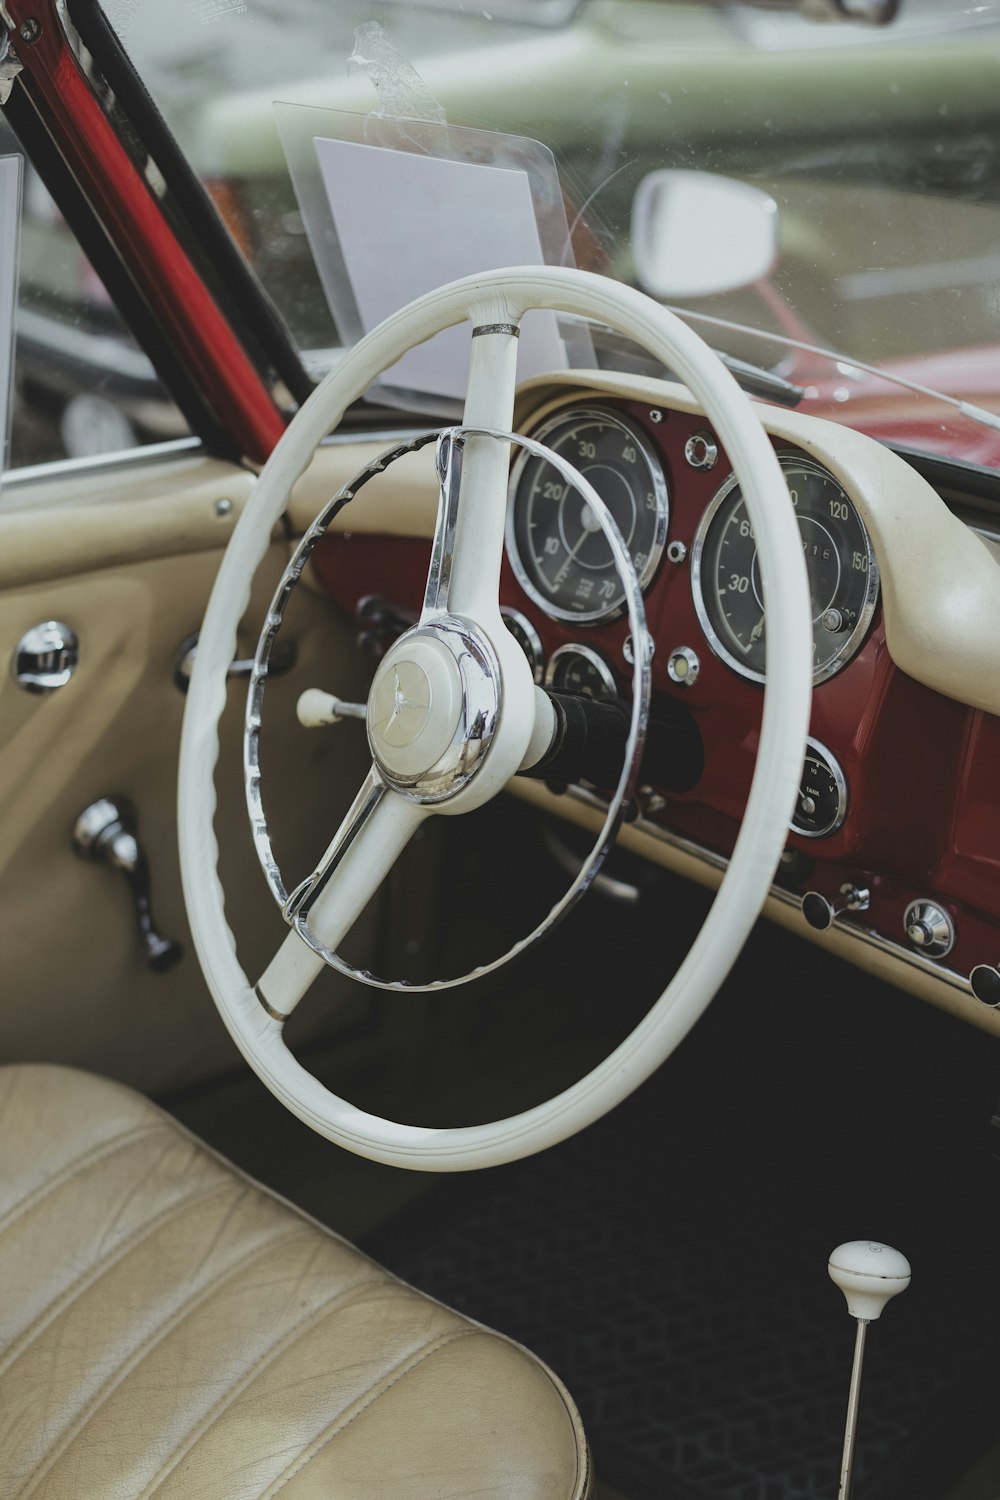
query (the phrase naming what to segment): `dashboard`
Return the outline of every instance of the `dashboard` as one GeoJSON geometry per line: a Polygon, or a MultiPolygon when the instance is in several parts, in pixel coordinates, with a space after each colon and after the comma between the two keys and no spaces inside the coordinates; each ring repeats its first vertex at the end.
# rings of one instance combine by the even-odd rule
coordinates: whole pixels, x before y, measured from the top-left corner
{"type": "MultiPolygon", "coordinates": [[[[813,711],[800,788],[766,912],[845,957],[1000,1035],[1000,685],[993,638],[1000,615],[1000,552],[995,541],[959,519],[916,471],[890,450],[848,429],[773,407],[760,407],[796,508],[813,602],[813,711]]],[[[668,726],[678,752],[648,760],[622,843],[707,884],[718,884],[734,844],[754,767],[762,704],[767,620],[752,528],[723,446],[686,391],[661,382],[589,372],[532,381],[521,390],[516,428],[579,467],[614,515],[640,579],[653,646],[651,722],[668,726]]],[[[512,461],[501,607],[540,684],[595,698],[628,696],[632,644],[610,550],[586,502],[545,459],[523,450],[512,461]]],[[[361,530],[325,536],[313,556],[315,581],[357,617],[365,643],[376,653],[410,623],[420,605],[427,564],[427,543],[418,536],[382,534],[372,511],[361,530]]],[[[592,826],[606,804],[599,787],[554,788],[517,777],[510,790],[574,822],[592,826]]]]}

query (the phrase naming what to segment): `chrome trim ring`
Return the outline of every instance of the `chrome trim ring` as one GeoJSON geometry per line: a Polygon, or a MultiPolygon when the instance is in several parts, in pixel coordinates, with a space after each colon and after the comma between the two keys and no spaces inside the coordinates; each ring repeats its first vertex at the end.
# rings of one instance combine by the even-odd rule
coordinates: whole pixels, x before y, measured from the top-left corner
{"type": "MultiPolygon", "coordinates": [[[[248,692],[244,734],[244,779],[253,839],[267,882],[286,922],[329,967],[374,989],[418,994],[454,988],[498,969],[547,933],[589,889],[616,838],[625,808],[635,792],[649,722],[652,648],[639,581],[620,532],[608,508],[589,482],[559,455],[533,439],[509,432],[471,426],[433,430],[383,452],[332,498],[301,539],[280,580],[261,632],[248,692]],[[312,876],[288,893],[274,855],[262,802],[259,748],[262,703],[270,658],[290,597],[314,548],[335,517],[368,481],[398,458],[437,440],[439,446],[461,442],[471,436],[485,436],[518,446],[551,463],[568,482],[577,486],[599,520],[624,585],[629,624],[634,639],[644,643],[633,664],[631,712],[621,774],[591,851],[573,882],[536,927],[497,958],[458,977],[419,984],[403,980],[386,980],[355,966],[320,941],[308,926],[308,909],[317,888],[312,876]]],[[[361,795],[364,804],[360,817],[368,817],[382,795],[402,795],[400,787],[387,784],[380,766],[374,765],[361,795]]],[[[453,627],[459,618],[440,615],[417,630],[441,623],[453,627]]],[[[446,560],[438,559],[439,569],[447,576],[446,560]]]]}
{"type": "Polygon", "coordinates": [[[684,447],[684,457],[689,466],[697,470],[709,470],[714,467],[718,459],[719,451],[717,443],[711,433],[702,431],[689,436],[684,447]]]}
{"type": "Polygon", "coordinates": [[[472,338],[491,335],[505,335],[520,338],[520,329],[519,325],[509,322],[499,322],[490,324],[478,325],[472,329],[472,338]]]}
{"type": "Polygon", "coordinates": [[[599,653],[582,643],[573,642],[562,645],[553,652],[546,668],[544,681],[546,686],[553,687],[557,668],[559,662],[573,656],[581,657],[596,671],[610,698],[618,699],[618,687],[610,667],[599,653]]]}
{"type": "Polygon", "coordinates": [[[525,653],[532,671],[533,680],[537,686],[542,683],[544,670],[544,648],[540,637],[532,622],[521,612],[509,606],[502,606],[500,610],[501,617],[516,639],[518,631],[523,638],[522,648],[526,642],[528,648],[525,653]]]}
{"type": "MultiPolygon", "coordinates": [[[[435,804],[445,801],[467,784],[483,764],[499,724],[501,668],[491,643],[471,621],[453,615],[418,625],[401,636],[381,663],[368,698],[367,722],[369,745],[382,781],[403,797],[422,804],[435,804]],[[413,666],[407,659],[410,647],[432,646],[451,662],[459,697],[449,744],[429,765],[419,761],[417,770],[407,773],[392,765],[390,746],[381,741],[375,718],[379,679],[397,663],[413,666]]],[[[399,674],[393,718],[400,714],[400,704],[411,706],[399,691],[399,674]]]]}
{"type": "Polygon", "coordinates": [[[845,774],[836,757],[823,743],[812,737],[807,737],[806,742],[807,759],[809,750],[813,752],[823,761],[833,777],[838,796],[837,806],[834,818],[829,824],[820,829],[808,830],[796,824],[794,812],[789,824],[790,831],[803,838],[816,839],[830,836],[842,826],[846,818],[849,804],[848,786],[845,774]]]}
{"type": "Polygon", "coordinates": [[[925,955],[935,959],[942,958],[952,951],[956,939],[955,924],[950,912],[935,898],[917,898],[910,902],[904,911],[903,928],[913,946],[925,955]],[[930,939],[923,948],[911,935],[911,926],[916,923],[932,923],[930,939]]]}
{"type": "MultiPolygon", "coordinates": [[[[669,521],[669,491],[661,460],[654,446],[640,426],[610,407],[563,407],[547,420],[531,435],[533,441],[542,444],[551,432],[571,421],[598,421],[612,424],[620,428],[634,441],[649,469],[655,500],[655,523],[654,536],[646,562],[638,574],[640,589],[645,590],[655,574],[664,551],[669,521]]],[[[567,610],[555,604],[535,587],[519,554],[515,537],[514,514],[516,497],[525,468],[535,455],[525,446],[513,464],[508,489],[508,507],[505,537],[507,553],[516,578],[524,591],[550,618],[585,625],[614,620],[626,612],[625,599],[610,608],[600,608],[585,612],[567,610]]]]}
{"type": "MultiPolygon", "coordinates": [[[[777,456],[781,468],[807,471],[833,481],[846,495],[857,515],[866,550],[867,562],[865,597],[856,622],[839,651],[824,666],[814,670],[812,680],[814,687],[827,680],[846,666],[860,647],[875,612],[879,590],[879,572],[868,530],[853,501],[838,478],[828,469],[812,460],[783,452],[777,456]]],[[[716,515],[733,490],[739,487],[738,476],[731,474],[706,508],[701,518],[692,544],[690,558],[692,596],[696,612],[706,638],[715,654],[745,679],[763,683],[765,676],[738,659],[719,637],[712,623],[705,600],[702,576],[702,559],[707,536],[716,515]]]]}

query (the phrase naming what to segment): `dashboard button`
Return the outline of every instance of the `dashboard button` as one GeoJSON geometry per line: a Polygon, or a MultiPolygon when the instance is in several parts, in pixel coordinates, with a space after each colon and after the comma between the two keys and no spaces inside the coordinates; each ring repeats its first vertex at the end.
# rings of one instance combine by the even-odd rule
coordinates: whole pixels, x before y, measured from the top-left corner
{"type": "Polygon", "coordinates": [[[951,916],[934,902],[927,900],[915,900],[907,907],[903,921],[904,930],[909,941],[914,948],[930,957],[942,957],[950,951],[955,941],[955,930],[951,916]]]}
{"type": "Polygon", "coordinates": [[[675,649],[670,655],[667,666],[668,675],[673,682],[680,686],[687,687],[693,686],[698,677],[700,670],[700,661],[695,651],[688,646],[682,646],[675,649]]]}

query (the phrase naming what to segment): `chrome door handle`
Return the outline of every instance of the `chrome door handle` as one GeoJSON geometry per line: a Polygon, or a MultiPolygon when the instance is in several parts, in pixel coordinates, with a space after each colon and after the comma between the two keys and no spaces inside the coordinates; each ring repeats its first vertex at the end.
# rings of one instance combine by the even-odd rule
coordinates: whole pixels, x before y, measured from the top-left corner
{"type": "Polygon", "coordinates": [[[79,641],[73,629],[62,621],[48,620],[27,631],[17,643],[12,669],[15,680],[26,691],[38,694],[47,694],[66,685],[76,670],[79,659],[79,641]]]}

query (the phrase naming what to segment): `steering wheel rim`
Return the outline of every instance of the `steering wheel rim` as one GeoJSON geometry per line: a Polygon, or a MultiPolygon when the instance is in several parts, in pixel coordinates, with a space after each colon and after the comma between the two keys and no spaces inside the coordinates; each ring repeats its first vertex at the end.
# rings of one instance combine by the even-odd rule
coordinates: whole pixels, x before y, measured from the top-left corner
{"type": "MultiPolygon", "coordinates": [[[[750,402],[712,351],[680,320],[641,294],[592,274],[551,266],[494,271],[437,289],[393,315],[352,349],[302,408],[275,449],[231,538],[207,608],[188,696],[181,745],[178,812],[182,879],[195,947],[212,995],[241,1052],[273,1093],[306,1124],[349,1150],[382,1162],[424,1170],[463,1170],[510,1161],[557,1143],[612,1109],[660,1065],[702,1013],[732,965],[767,895],[798,788],[811,694],[811,643],[809,595],[797,524],[777,459],[750,402]],[[568,1089],[525,1112],[483,1125],[437,1129],[406,1125],[361,1111],[320,1084],[284,1047],[281,1023],[264,1008],[236,958],[234,941],[226,923],[213,824],[218,727],[225,701],[226,674],[253,577],[294,484],[320,442],[377,375],[434,332],[468,320],[475,332],[512,333],[533,307],[599,319],[648,348],[693,391],[725,448],[741,485],[756,538],[768,613],[765,696],[758,757],[742,827],[714,903],[682,966],[639,1024],[602,1062],[568,1089]]],[[[473,380],[463,426],[511,430],[516,334],[512,335],[485,382],[473,380]]],[[[484,779],[482,799],[500,789],[484,779]]]]}

